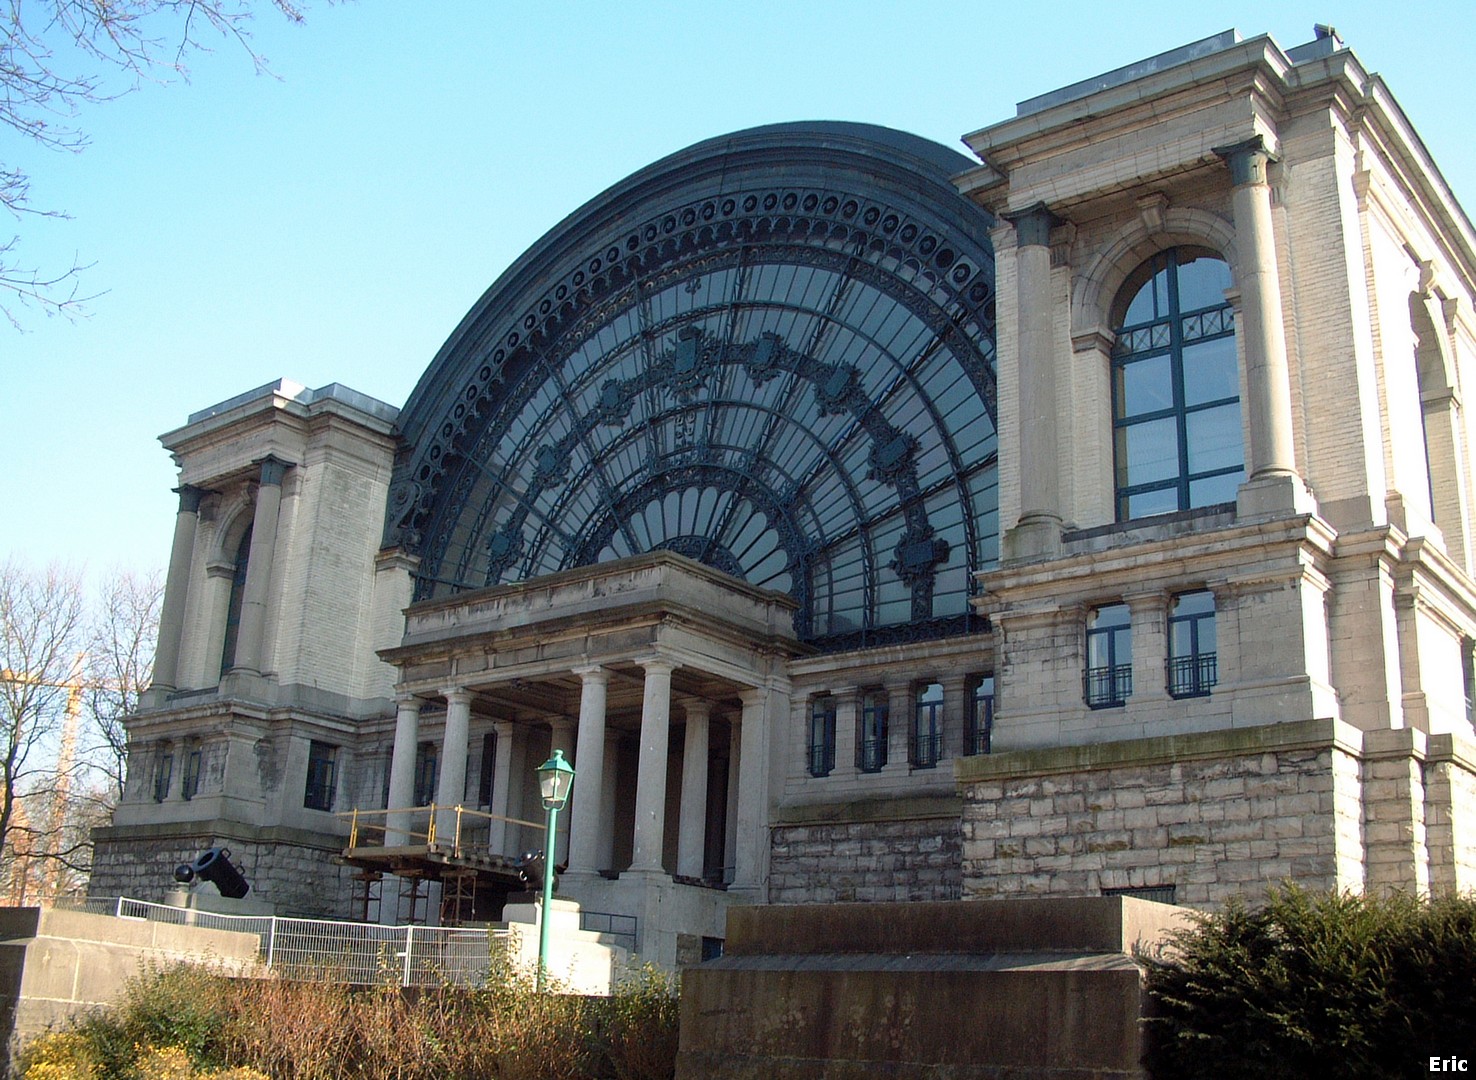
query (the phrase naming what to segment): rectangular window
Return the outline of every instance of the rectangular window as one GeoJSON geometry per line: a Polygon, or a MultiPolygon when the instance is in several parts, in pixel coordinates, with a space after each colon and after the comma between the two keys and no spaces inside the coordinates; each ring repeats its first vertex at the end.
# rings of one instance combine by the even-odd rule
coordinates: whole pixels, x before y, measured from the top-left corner
{"type": "Polygon", "coordinates": [[[418,745],[416,758],[414,802],[414,806],[428,806],[435,800],[438,760],[436,747],[433,743],[425,742],[418,745]]]}
{"type": "Polygon", "coordinates": [[[1130,615],[1127,605],[1119,603],[1095,609],[1090,615],[1086,635],[1087,665],[1084,677],[1084,700],[1090,708],[1121,707],[1132,692],[1132,665],[1130,615]]]}
{"type": "Polygon", "coordinates": [[[1174,699],[1207,696],[1217,681],[1217,662],[1214,596],[1210,591],[1203,590],[1176,595],[1173,599],[1168,624],[1167,690],[1174,699]]]}
{"type": "Polygon", "coordinates": [[[491,807],[494,787],[497,741],[496,731],[489,731],[483,736],[478,795],[478,806],[491,807]]]}
{"type": "Polygon", "coordinates": [[[171,783],[174,757],[171,749],[166,748],[160,750],[155,760],[153,783],[153,797],[155,802],[161,803],[167,799],[171,783]]]}
{"type": "Polygon", "coordinates": [[[941,683],[928,683],[919,688],[916,695],[910,745],[910,764],[915,768],[934,768],[942,754],[943,689],[941,683]]]}
{"type": "Polygon", "coordinates": [[[807,764],[809,775],[816,777],[827,776],[834,769],[835,757],[836,703],[833,697],[825,695],[814,698],[811,706],[808,736],[807,764]]]}
{"type": "Polygon", "coordinates": [[[994,676],[984,674],[974,684],[971,696],[967,734],[967,752],[972,755],[989,754],[992,749],[992,732],[995,697],[994,676]]]}
{"type": "Polygon", "coordinates": [[[331,811],[334,799],[336,780],[336,759],[338,747],[314,740],[310,744],[306,784],[303,804],[305,808],[327,811],[331,811]]]}
{"type": "Polygon", "coordinates": [[[1476,726],[1476,641],[1464,637],[1461,639],[1463,687],[1467,722],[1476,726]]]}
{"type": "Polygon", "coordinates": [[[879,772],[887,763],[889,704],[886,692],[880,688],[863,692],[858,722],[857,767],[861,772],[870,773],[879,772]]]}
{"type": "Polygon", "coordinates": [[[202,764],[202,751],[195,749],[188,752],[182,782],[181,796],[185,800],[191,800],[198,791],[202,764]]]}

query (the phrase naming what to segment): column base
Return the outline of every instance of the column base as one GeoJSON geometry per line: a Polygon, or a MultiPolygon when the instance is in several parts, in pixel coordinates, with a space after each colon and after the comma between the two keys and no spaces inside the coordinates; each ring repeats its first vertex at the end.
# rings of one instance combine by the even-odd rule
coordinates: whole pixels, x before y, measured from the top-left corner
{"type": "Polygon", "coordinates": [[[1050,515],[1035,515],[1020,520],[1015,527],[1007,530],[1003,538],[1002,553],[1003,561],[1029,561],[1054,557],[1060,554],[1062,526],[1060,519],[1050,515]]]}
{"type": "Polygon", "coordinates": [[[1294,474],[1274,474],[1252,479],[1241,485],[1237,493],[1237,521],[1249,521],[1299,516],[1317,513],[1317,502],[1300,477],[1294,474]]]}

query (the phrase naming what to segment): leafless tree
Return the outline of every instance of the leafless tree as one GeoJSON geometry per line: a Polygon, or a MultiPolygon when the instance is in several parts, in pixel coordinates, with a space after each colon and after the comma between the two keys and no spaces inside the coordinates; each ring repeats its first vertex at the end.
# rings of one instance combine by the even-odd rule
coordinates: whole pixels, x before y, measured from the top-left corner
{"type": "MultiPolygon", "coordinates": [[[[259,70],[265,70],[265,59],[252,47],[249,31],[256,9],[268,6],[295,23],[303,19],[301,7],[293,0],[0,0],[0,123],[38,146],[57,151],[80,151],[88,141],[78,122],[84,106],[117,97],[146,81],[187,76],[187,59],[217,39],[239,44],[259,70]]],[[[7,294],[14,303],[0,303],[0,310],[18,328],[16,306],[39,308],[48,314],[77,314],[87,297],[79,295],[79,265],[45,271],[20,265],[15,259],[18,235],[0,243],[0,294],[7,294]]],[[[0,204],[18,220],[27,215],[64,216],[60,211],[35,207],[31,201],[30,178],[22,166],[0,161],[0,204]]]]}
{"type": "Polygon", "coordinates": [[[137,710],[141,695],[150,683],[164,586],[159,572],[143,574],[118,570],[105,581],[95,599],[88,638],[85,689],[86,696],[87,738],[82,757],[102,772],[109,810],[122,795],[126,780],[127,734],[123,721],[137,710]]]}
{"type": "Polygon", "coordinates": [[[41,806],[45,793],[56,789],[58,755],[65,737],[69,710],[76,718],[79,658],[84,626],[84,601],[77,576],[55,565],[37,573],[14,560],[0,562],[0,871],[13,880],[19,864],[28,864],[48,846],[42,838],[50,830],[53,805],[41,806]]]}

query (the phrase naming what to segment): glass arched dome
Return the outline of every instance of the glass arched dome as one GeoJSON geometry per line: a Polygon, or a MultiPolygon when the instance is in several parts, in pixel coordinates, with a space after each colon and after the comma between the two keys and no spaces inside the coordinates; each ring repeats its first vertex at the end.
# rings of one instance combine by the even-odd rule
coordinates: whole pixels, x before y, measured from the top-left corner
{"type": "Polygon", "coordinates": [[[432,598],[655,550],[675,550],[749,583],[793,595],[797,636],[826,650],[969,630],[972,574],[997,558],[993,271],[988,214],[959,196],[948,181],[969,159],[920,138],[860,124],[797,124],[752,130],[698,145],[645,169],[576,212],[535,246],[482,297],[431,365],[400,416],[405,448],[396,463],[385,541],[419,556],[415,598],[432,598]]]}

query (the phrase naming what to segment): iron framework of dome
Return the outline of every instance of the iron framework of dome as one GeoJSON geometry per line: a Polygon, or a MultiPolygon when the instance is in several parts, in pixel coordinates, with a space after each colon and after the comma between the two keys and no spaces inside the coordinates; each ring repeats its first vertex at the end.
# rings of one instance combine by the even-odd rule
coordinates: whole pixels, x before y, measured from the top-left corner
{"type": "Polygon", "coordinates": [[[978,626],[968,604],[973,572],[997,561],[997,527],[992,218],[957,194],[948,178],[970,164],[965,157],[921,138],[865,125],[808,123],[761,128],[696,145],[640,172],[578,210],[538,243],[488,290],[435,358],[400,415],[404,443],[391,489],[384,542],[419,556],[415,599],[429,599],[659,549],[677,551],[758,586],[793,595],[797,636],[825,650],[961,632],[978,626]]]}

